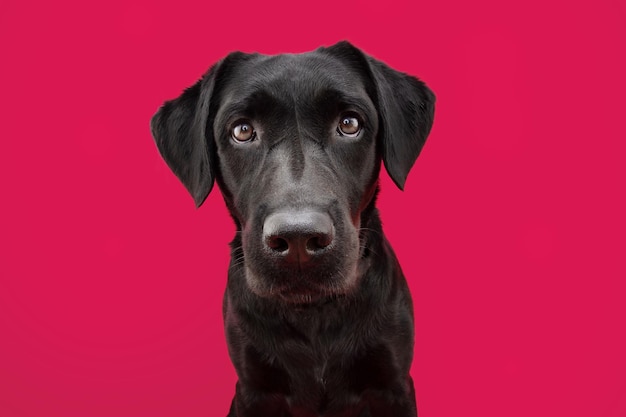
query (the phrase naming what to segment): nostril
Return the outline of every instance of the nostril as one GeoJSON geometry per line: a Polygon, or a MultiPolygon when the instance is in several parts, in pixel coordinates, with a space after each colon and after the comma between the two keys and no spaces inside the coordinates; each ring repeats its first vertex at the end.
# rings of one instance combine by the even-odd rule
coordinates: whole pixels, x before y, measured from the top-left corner
{"type": "Polygon", "coordinates": [[[268,247],[274,251],[279,252],[284,252],[288,250],[289,246],[288,241],[281,237],[277,236],[271,236],[267,239],[267,243],[268,247]]]}
{"type": "Polygon", "coordinates": [[[332,236],[325,234],[321,234],[310,237],[307,241],[306,244],[306,249],[311,252],[316,252],[326,248],[332,243],[332,236]]]}

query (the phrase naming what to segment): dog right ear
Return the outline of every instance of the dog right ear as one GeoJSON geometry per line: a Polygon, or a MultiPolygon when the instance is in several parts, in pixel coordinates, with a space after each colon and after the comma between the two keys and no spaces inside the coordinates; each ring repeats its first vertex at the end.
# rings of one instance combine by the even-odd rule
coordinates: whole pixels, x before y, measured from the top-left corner
{"type": "Polygon", "coordinates": [[[151,132],[160,153],[170,168],[191,194],[194,200],[196,207],[200,207],[212,189],[214,182],[214,158],[215,154],[213,133],[209,123],[209,110],[216,83],[217,76],[222,66],[222,61],[212,67],[198,82],[184,91],[178,98],[164,103],[151,120],[151,132]]]}

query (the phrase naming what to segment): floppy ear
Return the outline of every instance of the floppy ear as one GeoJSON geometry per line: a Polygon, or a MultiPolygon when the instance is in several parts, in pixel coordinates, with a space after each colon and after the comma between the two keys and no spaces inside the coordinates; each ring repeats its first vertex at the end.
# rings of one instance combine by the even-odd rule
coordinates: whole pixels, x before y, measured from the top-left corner
{"type": "Polygon", "coordinates": [[[367,55],[347,42],[343,41],[326,49],[343,58],[347,58],[354,63],[356,53],[360,62],[360,66],[365,69],[373,84],[374,89],[370,92],[379,112],[379,137],[383,161],[388,173],[398,187],[403,190],[406,179],[424,144],[433,124],[435,103],[435,95],[423,82],[414,77],[395,70],[383,63],[367,55]]]}
{"type": "Polygon", "coordinates": [[[151,120],[151,127],[152,135],[162,156],[170,168],[185,186],[192,196],[197,208],[205,201],[214,184],[214,141],[212,129],[207,126],[209,119],[209,109],[216,81],[217,74],[222,62],[216,64],[195,84],[184,91],[178,98],[164,103],[151,120]]]}
{"type": "Polygon", "coordinates": [[[435,104],[435,95],[424,83],[416,78],[394,70],[383,63],[368,56],[369,65],[376,87],[381,123],[382,153],[383,161],[388,173],[399,188],[403,189],[408,174],[420,153],[433,124],[435,104]]]}

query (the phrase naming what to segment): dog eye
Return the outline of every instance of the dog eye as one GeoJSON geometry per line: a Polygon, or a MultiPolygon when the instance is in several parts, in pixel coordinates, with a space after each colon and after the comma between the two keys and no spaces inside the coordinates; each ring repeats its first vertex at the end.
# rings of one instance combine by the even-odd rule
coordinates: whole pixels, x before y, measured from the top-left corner
{"type": "Polygon", "coordinates": [[[247,142],[252,140],[256,137],[256,133],[253,127],[250,123],[244,122],[240,123],[233,128],[231,132],[232,138],[237,142],[247,142]]]}
{"type": "Polygon", "coordinates": [[[356,137],[359,133],[361,129],[361,123],[358,117],[352,114],[348,114],[341,117],[338,124],[337,129],[338,133],[343,136],[356,137]]]}

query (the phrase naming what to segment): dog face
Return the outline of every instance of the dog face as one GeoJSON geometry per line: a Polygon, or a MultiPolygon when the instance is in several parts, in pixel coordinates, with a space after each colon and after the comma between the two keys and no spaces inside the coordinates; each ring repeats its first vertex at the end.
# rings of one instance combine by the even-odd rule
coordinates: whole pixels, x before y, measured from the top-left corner
{"type": "Polygon", "coordinates": [[[393,70],[344,42],[311,53],[268,56],[253,54],[233,53],[217,64],[197,83],[175,100],[166,103],[152,119],[152,132],[163,157],[193,196],[198,206],[202,204],[216,179],[239,232],[233,246],[241,246],[241,258],[233,262],[243,262],[248,289],[259,296],[291,303],[308,303],[324,297],[348,294],[358,286],[358,261],[367,256],[366,243],[360,239],[364,213],[373,208],[381,159],[396,184],[401,188],[429,133],[434,113],[434,96],[422,82],[393,70]]]}

